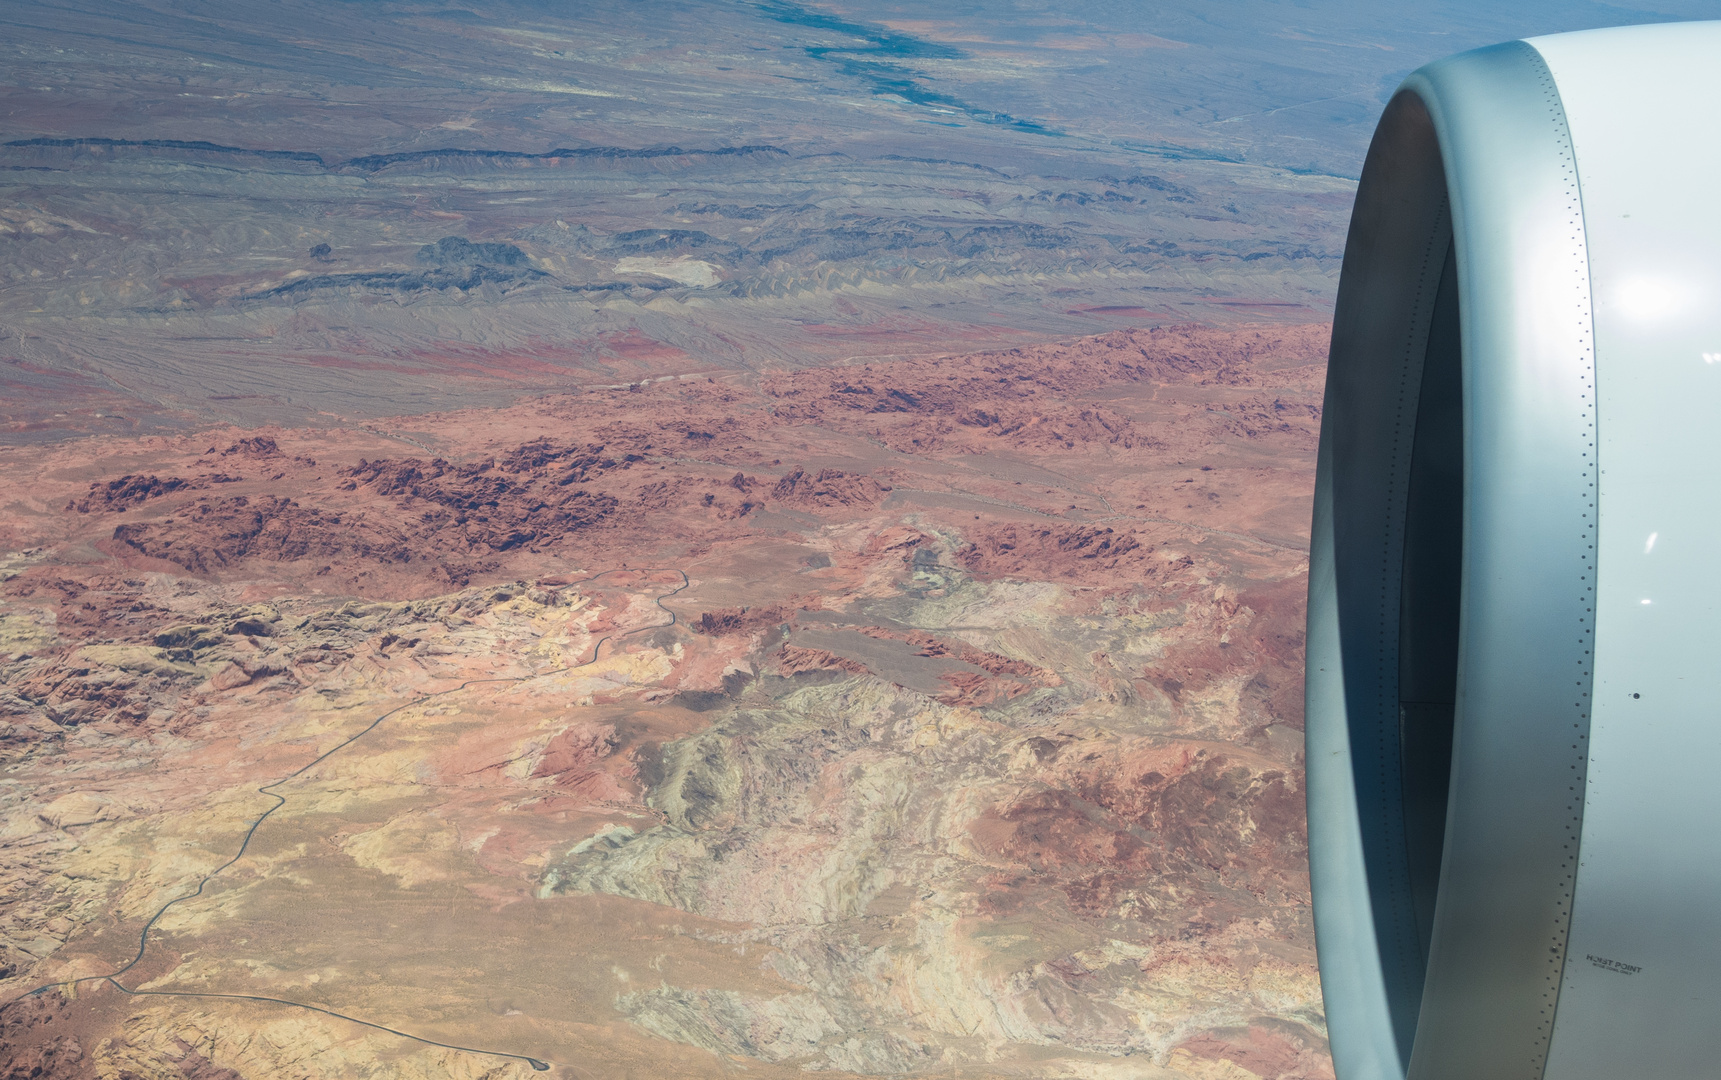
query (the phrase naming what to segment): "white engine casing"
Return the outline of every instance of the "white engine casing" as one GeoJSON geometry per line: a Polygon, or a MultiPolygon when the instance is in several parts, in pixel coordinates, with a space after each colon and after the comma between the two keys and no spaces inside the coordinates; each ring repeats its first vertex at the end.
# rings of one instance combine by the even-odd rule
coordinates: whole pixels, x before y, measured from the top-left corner
{"type": "Polygon", "coordinates": [[[1721,706],[1704,673],[1721,652],[1721,80],[1721,23],[1682,23],[1563,34],[1463,53],[1413,73],[1385,111],[1359,187],[1335,317],[1312,535],[1307,702],[1311,866],[1322,979],[1338,1080],[1589,1080],[1714,1078],[1721,1068],[1721,706]]]}

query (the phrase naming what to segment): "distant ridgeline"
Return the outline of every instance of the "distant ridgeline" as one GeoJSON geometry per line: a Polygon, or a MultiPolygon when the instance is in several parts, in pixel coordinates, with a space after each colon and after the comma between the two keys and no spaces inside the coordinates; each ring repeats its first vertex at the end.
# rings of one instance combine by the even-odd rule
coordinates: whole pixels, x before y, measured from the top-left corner
{"type": "Polygon", "coordinates": [[[545,164],[550,166],[593,160],[639,160],[721,158],[760,155],[788,156],[788,151],[776,146],[756,144],[712,149],[685,149],[675,146],[639,149],[613,147],[561,148],[539,153],[499,150],[469,150],[450,148],[366,156],[346,161],[340,168],[374,172],[396,165],[449,164],[465,161],[515,165],[545,164]]]}
{"type": "Polygon", "coordinates": [[[35,137],[1,143],[5,148],[82,151],[99,154],[109,151],[173,151],[203,155],[241,155],[285,163],[299,163],[333,171],[377,172],[396,166],[438,167],[484,165],[501,165],[513,167],[554,166],[596,161],[671,161],[766,156],[788,156],[788,150],[765,144],[687,150],[680,147],[633,148],[606,146],[575,148],[559,148],[540,153],[520,151],[447,147],[427,150],[362,156],[343,162],[331,162],[310,151],[261,150],[196,140],[35,137]]]}
{"type": "Polygon", "coordinates": [[[474,243],[462,237],[450,236],[419,248],[415,260],[422,264],[441,266],[527,266],[529,261],[521,249],[512,244],[489,242],[474,243]]]}
{"type": "MultiPolygon", "coordinates": [[[[288,296],[324,289],[357,287],[402,292],[452,288],[470,290],[490,283],[505,291],[520,284],[550,277],[546,273],[531,266],[527,254],[513,244],[493,242],[474,242],[459,236],[449,236],[419,248],[414,261],[428,268],[420,271],[381,271],[314,275],[298,278],[254,295],[258,297],[288,296]]],[[[310,253],[321,262],[332,254],[325,244],[310,253]]]]}
{"type": "MultiPolygon", "coordinates": [[[[0,141],[0,164],[20,187],[0,212],[0,237],[14,238],[0,320],[50,322],[53,341],[79,336],[81,356],[99,351],[133,379],[134,329],[92,319],[172,318],[174,342],[240,339],[263,351],[309,349],[319,320],[430,355],[448,333],[465,342],[599,337],[650,322],[646,336],[701,355],[764,356],[788,362],[969,346],[975,325],[1024,341],[1084,334],[1128,324],[1217,318],[1319,318],[1335,283],[1352,183],[1258,168],[1228,173],[1220,184],[1197,162],[1034,156],[992,134],[984,145],[910,146],[895,137],[847,140],[840,151],[818,138],[688,147],[723,135],[685,135],[659,147],[565,146],[545,150],[444,147],[370,153],[253,148],[201,139],[31,137],[0,141]],[[315,308],[292,334],[263,333],[262,309],[274,305],[315,308]],[[429,314],[447,304],[463,308],[455,323],[429,314]],[[191,327],[182,319],[240,319],[240,323],[191,327]]],[[[229,363],[212,343],[207,364],[229,363]]],[[[445,138],[484,140],[480,131],[445,138]]]]}

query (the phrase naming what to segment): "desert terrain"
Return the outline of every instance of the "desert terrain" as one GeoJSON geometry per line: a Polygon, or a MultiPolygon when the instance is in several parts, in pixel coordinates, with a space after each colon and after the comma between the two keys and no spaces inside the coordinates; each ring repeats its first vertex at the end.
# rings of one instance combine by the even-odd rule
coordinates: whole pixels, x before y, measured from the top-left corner
{"type": "Polygon", "coordinates": [[[1309,329],[1124,331],[1048,346],[755,376],[702,376],[350,428],[207,429],[194,435],[101,437],[16,452],[0,476],[6,519],[5,607],[4,992],[51,986],[1,1013],[12,1072],[81,1076],[527,1076],[534,1060],[571,1076],[845,1075],[1326,1077],[1300,815],[1300,671],[1306,483],[1315,444],[1325,329],[1309,329]]]}
{"type": "Polygon", "coordinates": [[[1330,309],[1355,173],[1376,87],[1335,62],[1334,47],[1265,35],[1257,57],[1025,9],[1005,20],[978,10],[925,26],[894,12],[668,0],[558,10],[526,4],[238,4],[23,0],[0,13],[9,79],[0,102],[0,438],[18,445],[82,435],[184,431],[212,422],[334,427],[669,376],[779,370],[1043,343],[1155,323],[1320,322],[1330,309]],[[1279,90],[1312,79],[1345,97],[1346,122],[1309,138],[1258,137],[1279,90]]]}
{"type": "Polygon", "coordinates": [[[1434,57],[1520,35],[1620,21],[1620,8],[1585,2],[1229,5],[863,0],[635,0],[607,5],[441,0],[14,0],[0,7],[0,929],[0,1080],[835,1077],[1331,1080],[1308,909],[1300,711],[1307,531],[1327,332],[1355,183],[1375,117],[1403,75],[1434,57]]]}

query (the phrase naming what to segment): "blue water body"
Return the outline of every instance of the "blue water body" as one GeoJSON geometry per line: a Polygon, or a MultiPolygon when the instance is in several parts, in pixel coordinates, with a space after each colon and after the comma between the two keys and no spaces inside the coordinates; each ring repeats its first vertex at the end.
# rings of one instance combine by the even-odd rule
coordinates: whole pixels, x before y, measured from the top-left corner
{"type": "Polygon", "coordinates": [[[1512,4],[1467,0],[1398,5],[1339,0],[1240,0],[1236,2],[1143,3],[1136,0],[1070,0],[1053,5],[1010,4],[991,0],[948,0],[930,8],[917,0],[853,0],[816,8],[775,0],[753,6],[770,21],[815,32],[796,46],[830,66],[832,85],[860,83],[872,94],[959,113],[964,120],[1032,134],[1070,136],[1095,128],[1157,127],[1157,138],[1117,137],[1110,144],[1118,149],[1177,160],[1258,163],[1305,173],[1356,177],[1375,119],[1396,86],[1417,66],[1449,54],[1514,38],[1620,24],[1721,17],[1721,0],[1655,0],[1615,4],[1586,0],[1533,0],[1512,4]],[[951,61],[1022,59],[1022,75],[991,81],[954,76],[951,61]]]}
{"type": "Polygon", "coordinates": [[[841,76],[865,83],[876,96],[893,96],[919,106],[950,109],[980,123],[1003,126],[1036,134],[1056,136],[1062,133],[1040,122],[977,106],[931,87],[930,82],[910,68],[885,62],[885,58],[954,60],[966,57],[962,50],[891,30],[885,26],[855,22],[793,4],[773,0],[757,5],[760,13],[776,22],[839,33],[859,41],[837,45],[811,44],[801,46],[808,56],[833,63],[841,76]]]}

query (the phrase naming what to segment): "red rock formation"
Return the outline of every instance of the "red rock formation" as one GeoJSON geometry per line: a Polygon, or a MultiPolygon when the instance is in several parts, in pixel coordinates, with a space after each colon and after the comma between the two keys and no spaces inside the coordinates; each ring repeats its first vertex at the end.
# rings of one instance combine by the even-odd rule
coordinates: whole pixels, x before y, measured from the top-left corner
{"type": "Polygon", "coordinates": [[[837,656],[828,650],[784,645],[777,654],[781,673],[785,676],[820,670],[834,670],[856,675],[868,674],[868,670],[865,665],[853,660],[837,656]]]}
{"type": "MultiPolygon", "coordinates": [[[[561,925],[565,954],[600,955],[593,1010],[623,1010],[606,1035],[699,1076],[690,1030],[743,1057],[765,1052],[730,1030],[792,1030],[814,1054],[831,1015],[877,1047],[874,1073],[982,1052],[1014,1069],[1051,1044],[1085,1054],[1144,1054],[1191,1075],[1324,1078],[1310,946],[1300,783],[1303,534],[1319,389],[1315,332],[1129,332],[1043,349],[583,393],[415,422],[437,450],[407,455],[381,434],[336,430],[221,436],[247,477],[208,472],[210,438],[36,449],[0,471],[4,531],[0,751],[38,805],[0,821],[0,962],[51,978],[129,957],[156,862],[122,882],[66,873],[68,851],[115,853],[140,824],[179,845],[187,807],[214,831],[209,866],[231,855],[260,785],[289,773],[373,716],[411,702],[323,775],[363,805],[308,877],[359,914],[400,889],[439,921],[436,941],[503,953],[561,925]],[[348,782],[408,763],[411,800],[348,782]],[[979,972],[898,991],[878,970],[979,972]],[[42,935],[66,944],[41,956],[4,950],[42,935]],[[1151,1017],[1117,1004],[1163,984],[1151,1017]],[[960,1017],[959,1035],[902,1009],[960,1017]],[[603,911],[624,922],[584,928],[603,911]]],[[[245,915],[199,929],[200,970],[239,990],[274,978],[276,951],[339,938],[340,960],[314,960],[338,982],[358,949],[368,970],[394,973],[396,932],[371,924],[251,933],[245,915]]],[[[115,1076],[133,1052],[178,1075],[217,1067],[164,1037],[134,1048],[94,993],[75,1002],[78,1025],[38,1025],[17,1053],[34,1070],[101,1046],[115,1076]]],[[[487,968],[455,949],[437,970],[439,1002],[492,1009],[487,968]]],[[[243,866],[272,889],[300,870],[290,853],[243,866]]],[[[158,948],[150,979],[172,972],[179,956],[158,948]]]]}
{"type": "Polygon", "coordinates": [[[160,478],[156,476],[130,474],[102,483],[92,484],[86,497],[67,503],[67,509],[83,513],[115,512],[128,510],[150,500],[181,491],[202,490],[212,485],[241,482],[241,477],[218,473],[202,475],[189,480],[181,477],[160,478]]]}
{"type": "Polygon", "coordinates": [[[209,572],[254,558],[272,561],[323,559],[400,562],[411,560],[414,550],[406,535],[387,525],[369,520],[364,513],[346,515],[301,507],[297,501],[288,498],[239,496],[231,498],[201,499],[180,513],[159,523],[127,523],[116,527],[112,538],[144,555],[167,560],[196,572],[209,572]]]}
{"type": "Polygon", "coordinates": [[[1168,560],[1155,557],[1155,547],[1144,544],[1135,531],[1118,531],[1110,527],[1072,526],[1019,526],[1011,524],[978,531],[972,540],[955,554],[958,561],[969,570],[980,574],[1042,578],[1091,578],[1096,571],[1116,571],[1121,569],[1138,578],[1154,578],[1191,564],[1182,556],[1168,560]]]}
{"type": "Polygon", "coordinates": [[[811,476],[803,468],[797,467],[776,483],[771,492],[772,497],[782,503],[801,509],[820,510],[838,509],[863,510],[874,508],[890,490],[889,486],[880,483],[870,477],[850,474],[839,470],[826,468],[811,476]]]}
{"type": "Polygon", "coordinates": [[[740,607],[719,609],[702,613],[698,621],[689,626],[694,632],[707,635],[748,634],[784,623],[792,617],[792,611],[778,604],[759,608],[740,607]]]}

